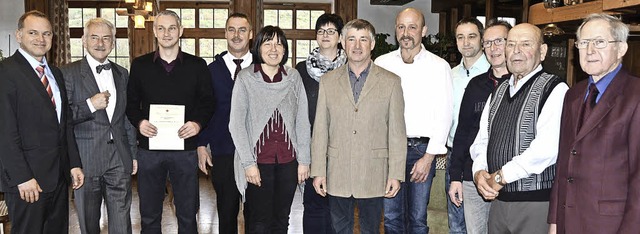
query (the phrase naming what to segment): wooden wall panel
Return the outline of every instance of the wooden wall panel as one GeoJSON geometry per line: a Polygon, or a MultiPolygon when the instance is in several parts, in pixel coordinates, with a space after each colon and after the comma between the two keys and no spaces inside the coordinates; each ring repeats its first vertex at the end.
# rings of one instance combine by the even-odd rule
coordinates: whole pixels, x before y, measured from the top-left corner
{"type": "Polygon", "coordinates": [[[357,9],[358,7],[357,0],[335,0],[334,2],[334,6],[335,10],[334,13],[340,16],[341,16],[345,23],[345,24],[351,20],[358,18],[357,13],[357,9]]]}

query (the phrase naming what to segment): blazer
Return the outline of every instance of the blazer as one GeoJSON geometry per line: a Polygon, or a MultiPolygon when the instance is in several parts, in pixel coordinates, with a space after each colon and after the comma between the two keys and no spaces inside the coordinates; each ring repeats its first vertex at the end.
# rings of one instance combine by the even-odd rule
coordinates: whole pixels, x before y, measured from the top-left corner
{"type": "Polygon", "coordinates": [[[404,180],[405,176],[407,141],[404,117],[404,99],[399,77],[392,73],[372,63],[369,72],[357,104],[354,100],[352,89],[349,81],[348,64],[325,74],[321,79],[312,140],[312,150],[311,175],[327,177],[327,192],[334,196],[343,197],[368,198],[384,196],[388,179],[404,180]]]}
{"type": "Polygon", "coordinates": [[[81,167],[81,162],[78,151],[69,114],[71,111],[68,104],[63,76],[59,69],[49,64],[50,69],[60,90],[61,103],[56,103],[62,108],[60,122],[58,122],[57,114],[48,95],[34,70],[23,55],[16,50],[14,55],[0,62],[0,150],[0,191],[18,193],[17,185],[35,178],[44,193],[54,191],[58,183],[65,180],[69,183],[71,168],[81,167]],[[62,176],[64,180],[59,180],[62,176]]]}
{"type": "Polygon", "coordinates": [[[114,150],[107,142],[112,139],[118,155],[123,163],[125,171],[130,174],[132,170],[132,161],[135,157],[136,148],[136,131],[125,116],[127,93],[128,73],[126,69],[116,64],[111,61],[112,70],[103,72],[112,72],[116,91],[116,100],[110,99],[109,105],[116,105],[111,122],[109,119],[106,110],[99,110],[92,113],[86,100],[100,92],[91,68],[85,57],[62,68],[62,72],[65,78],[65,83],[72,112],[72,120],[74,124],[74,131],[81,159],[84,163],[83,173],[87,176],[98,176],[103,174],[107,169],[110,157],[114,150]]]}
{"type": "Polygon", "coordinates": [[[565,97],[561,123],[560,140],[557,164],[557,171],[551,196],[548,222],[557,224],[558,233],[637,233],[640,228],[640,176],[640,103],[640,78],[631,75],[622,68],[612,81],[584,123],[582,128],[578,131],[577,126],[583,106],[588,84],[586,80],[575,85],[568,91],[565,97]]]}

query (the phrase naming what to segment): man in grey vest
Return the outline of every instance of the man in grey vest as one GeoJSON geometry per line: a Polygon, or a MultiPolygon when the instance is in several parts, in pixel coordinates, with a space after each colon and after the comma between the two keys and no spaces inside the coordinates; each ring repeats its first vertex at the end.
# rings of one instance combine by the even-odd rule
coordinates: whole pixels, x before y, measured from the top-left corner
{"type": "Polygon", "coordinates": [[[489,98],[481,116],[479,132],[470,150],[471,155],[476,158],[473,165],[474,180],[480,193],[485,199],[493,200],[490,210],[488,225],[488,233],[547,233],[549,226],[546,219],[549,206],[550,193],[555,173],[555,164],[557,156],[560,121],[564,95],[568,88],[558,76],[544,72],[541,65],[547,51],[547,46],[543,41],[541,30],[534,25],[523,23],[516,26],[509,31],[506,46],[507,67],[512,74],[508,81],[500,84],[489,98]]]}

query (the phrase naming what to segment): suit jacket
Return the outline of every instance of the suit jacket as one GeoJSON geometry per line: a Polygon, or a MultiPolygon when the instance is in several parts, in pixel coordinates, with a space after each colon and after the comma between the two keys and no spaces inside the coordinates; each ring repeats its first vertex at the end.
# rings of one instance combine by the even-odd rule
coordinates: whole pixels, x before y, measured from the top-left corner
{"type": "Polygon", "coordinates": [[[589,82],[584,81],[577,84],[568,91],[565,97],[561,123],[560,141],[557,164],[557,171],[551,196],[548,222],[557,223],[558,233],[637,233],[640,228],[640,170],[640,91],[640,79],[621,69],[605,91],[579,131],[577,127],[589,82]]]}
{"type": "Polygon", "coordinates": [[[112,97],[109,101],[109,105],[116,105],[111,122],[105,109],[91,112],[86,100],[100,92],[91,68],[85,57],[62,68],[62,72],[64,76],[70,105],[72,110],[72,117],[76,139],[82,161],[85,176],[98,176],[103,174],[108,168],[110,156],[115,150],[123,163],[125,172],[132,173],[132,161],[135,157],[136,145],[136,131],[128,120],[125,115],[126,106],[128,74],[126,69],[112,62],[112,69],[102,72],[112,72],[116,91],[116,98],[114,103],[112,97]],[[113,137],[115,149],[106,143],[113,137]]]}
{"type": "Polygon", "coordinates": [[[327,192],[333,196],[363,198],[380,197],[384,196],[386,183],[390,179],[404,180],[407,143],[404,116],[404,101],[400,80],[398,76],[372,63],[357,104],[354,100],[352,89],[349,81],[348,64],[326,74],[321,78],[312,141],[312,152],[311,175],[327,177],[327,192]]]}
{"type": "Polygon", "coordinates": [[[49,65],[60,91],[61,103],[56,103],[62,108],[60,122],[58,122],[57,114],[48,95],[34,70],[23,55],[16,50],[14,55],[0,62],[0,150],[0,191],[5,192],[18,192],[17,185],[35,178],[43,192],[50,192],[55,190],[61,176],[63,176],[68,184],[70,177],[70,168],[81,167],[81,162],[73,133],[71,121],[69,114],[71,111],[68,104],[63,76],[59,69],[53,66],[49,65]]]}

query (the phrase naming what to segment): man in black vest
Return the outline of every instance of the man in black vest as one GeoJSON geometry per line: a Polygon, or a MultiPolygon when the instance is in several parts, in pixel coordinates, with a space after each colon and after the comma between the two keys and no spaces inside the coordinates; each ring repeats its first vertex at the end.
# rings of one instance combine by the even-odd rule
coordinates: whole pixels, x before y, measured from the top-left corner
{"type": "Polygon", "coordinates": [[[516,26],[508,32],[506,47],[507,68],[512,74],[508,81],[500,84],[489,98],[481,116],[479,132],[470,150],[471,155],[476,158],[473,165],[474,179],[479,191],[485,199],[493,200],[490,210],[488,226],[488,233],[547,233],[549,226],[546,221],[549,204],[550,193],[555,173],[561,112],[564,95],[568,88],[556,75],[543,72],[541,64],[547,52],[540,29],[531,24],[523,23],[516,26]],[[519,212],[508,212],[515,209],[519,212]]]}

